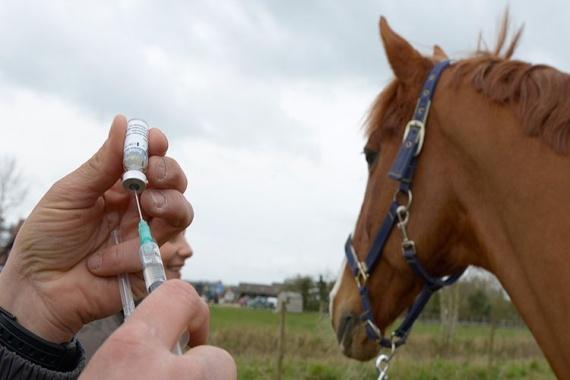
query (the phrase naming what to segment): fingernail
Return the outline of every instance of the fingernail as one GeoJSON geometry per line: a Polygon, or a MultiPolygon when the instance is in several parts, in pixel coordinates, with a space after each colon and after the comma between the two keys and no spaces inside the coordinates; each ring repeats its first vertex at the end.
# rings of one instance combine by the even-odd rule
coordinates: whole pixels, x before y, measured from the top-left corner
{"type": "Polygon", "coordinates": [[[102,258],[100,254],[95,254],[90,257],[89,258],[87,262],[88,266],[88,268],[95,271],[99,269],[101,266],[102,262],[102,258]]]}
{"type": "Polygon", "coordinates": [[[151,198],[156,208],[162,208],[166,203],[166,199],[164,195],[161,191],[151,190],[153,191],[150,191],[151,198]]]}

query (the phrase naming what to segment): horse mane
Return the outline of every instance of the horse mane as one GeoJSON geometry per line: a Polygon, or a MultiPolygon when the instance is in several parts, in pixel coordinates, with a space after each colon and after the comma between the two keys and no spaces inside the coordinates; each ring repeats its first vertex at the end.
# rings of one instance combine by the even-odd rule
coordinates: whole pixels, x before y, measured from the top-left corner
{"type": "MultiPolygon", "coordinates": [[[[479,92],[495,103],[511,108],[520,121],[525,133],[530,136],[540,138],[558,153],[568,154],[570,146],[570,76],[546,65],[534,65],[511,58],[519,43],[523,28],[519,28],[508,44],[509,16],[508,10],[504,14],[494,50],[490,50],[479,34],[477,50],[468,58],[454,63],[455,68],[451,82],[453,86],[458,86],[465,82],[469,83],[479,92]]],[[[383,133],[391,133],[403,126],[413,111],[416,99],[399,99],[400,87],[395,79],[382,92],[371,107],[366,123],[366,131],[368,138],[379,126],[383,133]]]]}
{"type": "Polygon", "coordinates": [[[506,44],[509,21],[507,12],[503,19],[496,46],[493,51],[480,48],[483,44],[480,36],[477,49],[471,58],[457,62],[452,82],[456,87],[467,81],[479,92],[495,103],[511,107],[519,119],[526,134],[533,137],[539,137],[557,152],[567,154],[569,147],[570,115],[570,105],[568,101],[570,94],[570,76],[546,65],[536,65],[511,59],[520,39],[523,29],[519,28],[508,45],[506,44]]]}

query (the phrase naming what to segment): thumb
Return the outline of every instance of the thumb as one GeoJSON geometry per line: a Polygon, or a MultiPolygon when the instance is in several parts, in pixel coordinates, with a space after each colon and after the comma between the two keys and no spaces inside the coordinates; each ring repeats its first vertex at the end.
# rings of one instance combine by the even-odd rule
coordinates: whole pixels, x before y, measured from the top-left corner
{"type": "Polygon", "coordinates": [[[123,148],[126,130],[127,120],[123,115],[117,115],[113,121],[107,139],[100,149],[87,161],[74,171],[61,180],[62,185],[66,185],[72,188],[76,195],[82,199],[95,200],[111,187],[121,177],[123,170],[122,159],[123,161],[123,148]]]}

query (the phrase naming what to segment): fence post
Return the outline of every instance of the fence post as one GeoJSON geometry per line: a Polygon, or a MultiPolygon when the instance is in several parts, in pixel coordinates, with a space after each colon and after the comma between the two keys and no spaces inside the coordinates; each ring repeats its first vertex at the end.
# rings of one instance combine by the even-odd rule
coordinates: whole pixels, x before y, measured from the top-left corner
{"type": "Polygon", "coordinates": [[[283,366],[283,362],[285,350],[285,327],[286,317],[288,298],[284,297],[281,302],[280,315],[280,328],[278,344],[278,351],[277,374],[277,380],[281,380],[282,378],[283,366]]]}
{"type": "Polygon", "coordinates": [[[460,291],[458,284],[456,285],[440,290],[440,314],[442,331],[440,355],[448,356],[451,354],[453,342],[458,320],[459,309],[460,291]]]}
{"type": "Polygon", "coordinates": [[[497,326],[497,322],[493,311],[491,311],[491,320],[490,335],[489,339],[488,356],[488,367],[492,367],[494,359],[494,352],[495,334],[497,326]]]}

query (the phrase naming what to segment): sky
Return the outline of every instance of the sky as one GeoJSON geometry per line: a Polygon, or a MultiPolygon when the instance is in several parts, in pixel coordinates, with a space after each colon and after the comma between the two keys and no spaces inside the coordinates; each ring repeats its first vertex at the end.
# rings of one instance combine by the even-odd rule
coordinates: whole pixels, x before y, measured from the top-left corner
{"type": "MultiPolygon", "coordinates": [[[[10,221],[26,216],[51,185],[90,157],[104,141],[114,114],[143,118],[169,136],[169,155],[177,160],[190,180],[186,195],[195,209],[195,219],[186,234],[196,253],[183,269],[183,277],[190,280],[221,280],[226,283],[250,282],[271,283],[299,274],[335,276],[342,261],[344,240],[353,229],[364,193],[367,172],[362,150],[364,143],[362,126],[371,102],[392,77],[378,35],[378,19],[383,14],[393,28],[426,55],[437,42],[452,58],[461,59],[475,49],[479,32],[491,46],[494,42],[501,14],[508,2],[494,0],[384,1],[301,0],[149,1],[0,1],[0,157],[15,158],[29,190],[24,203],[9,212],[10,221]]],[[[570,3],[561,1],[511,1],[513,26],[526,25],[516,58],[535,63],[547,63],[567,72],[570,68],[570,52],[568,48],[570,3]]]]}

